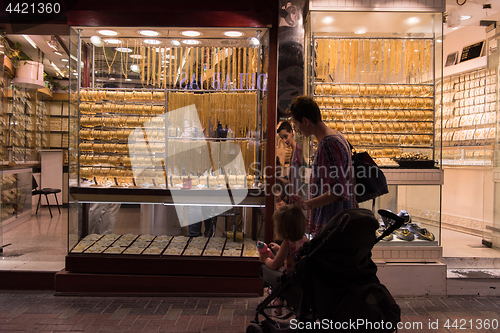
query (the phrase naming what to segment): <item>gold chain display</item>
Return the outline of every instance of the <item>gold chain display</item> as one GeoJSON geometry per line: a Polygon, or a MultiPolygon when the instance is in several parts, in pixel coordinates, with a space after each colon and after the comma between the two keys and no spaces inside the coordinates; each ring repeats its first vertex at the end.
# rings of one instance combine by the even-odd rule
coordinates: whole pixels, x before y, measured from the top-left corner
{"type": "Polygon", "coordinates": [[[328,126],[345,134],[347,138],[355,147],[368,149],[373,157],[387,159],[399,155],[403,148],[432,149],[434,142],[434,85],[427,83],[432,75],[431,63],[433,48],[431,39],[386,38],[316,38],[315,43],[315,72],[313,93],[322,113],[322,119],[328,126]]]}

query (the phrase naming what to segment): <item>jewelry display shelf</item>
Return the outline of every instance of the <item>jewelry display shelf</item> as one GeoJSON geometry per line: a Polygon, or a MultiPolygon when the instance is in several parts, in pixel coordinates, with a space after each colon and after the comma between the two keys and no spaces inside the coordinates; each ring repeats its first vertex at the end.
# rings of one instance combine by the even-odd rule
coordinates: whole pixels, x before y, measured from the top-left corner
{"type": "Polygon", "coordinates": [[[391,168],[382,168],[384,174],[386,178],[388,185],[442,185],[444,182],[444,170],[436,168],[434,169],[413,169],[391,168]]]}

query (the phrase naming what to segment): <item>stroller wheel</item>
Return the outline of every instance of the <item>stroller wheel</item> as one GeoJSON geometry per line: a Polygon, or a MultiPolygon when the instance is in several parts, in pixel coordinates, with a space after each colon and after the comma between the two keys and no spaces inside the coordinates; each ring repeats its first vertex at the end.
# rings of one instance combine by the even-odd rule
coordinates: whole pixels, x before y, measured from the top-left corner
{"type": "Polygon", "coordinates": [[[262,327],[257,324],[253,323],[246,328],[246,333],[263,333],[262,327]]]}

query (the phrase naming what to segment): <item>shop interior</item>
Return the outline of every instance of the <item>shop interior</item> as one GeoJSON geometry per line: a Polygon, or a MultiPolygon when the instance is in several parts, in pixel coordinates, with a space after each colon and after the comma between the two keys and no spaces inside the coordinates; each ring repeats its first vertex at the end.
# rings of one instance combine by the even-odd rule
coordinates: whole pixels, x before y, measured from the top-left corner
{"type": "MultiPolygon", "coordinates": [[[[77,27],[67,36],[9,34],[5,37],[19,54],[42,64],[48,83],[38,89],[37,82],[10,86],[12,75],[4,57],[2,80],[2,158],[4,166],[1,191],[16,187],[12,198],[2,196],[2,221],[0,229],[1,269],[15,267],[46,268],[48,263],[62,269],[66,255],[75,249],[82,240],[78,213],[72,216],[68,185],[88,188],[111,187],[122,190],[133,186],[156,189],[211,186],[238,189],[258,189],[264,181],[249,171],[252,162],[265,160],[262,148],[264,137],[261,130],[266,111],[259,106],[263,97],[257,86],[264,87],[265,81],[259,81],[258,58],[252,55],[266,39],[262,29],[201,29],[201,37],[188,29],[121,29],[103,27],[99,29],[81,28],[80,35],[89,50],[77,54],[77,27]],[[192,90],[209,90],[220,85],[243,95],[223,102],[232,108],[253,103],[250,109],[259,111],[243,119],[228,116],[219,128],[207,118],[199,119],[204,137],[216,139],[220,134],[232,139],[245,160],[219,179],[222,174],[208,173],[202,165],[206,162],[216,170],[214,159],[199,153],[187,161],[164,165],[157,156],[169,154],[152,143],[146,147],[153,152],[147,161],[140,153],[146,146],[139,145],[144,136],[129,140],[134,128],[148,122],[152,128],[146,132],[148,138],[183,137],[183,125],[154,127],[156,121],[164,121],[163,112],[193,104],[200,108],[209,101],[167,88],[174,86],[192,90]],[[38,196],[31,196],[32,182],[20,169],[9,170],[9,162],[35,169],[34,176],[38,183],[53,181],[50,168],[41,165],[43,150],[59,150],[64,178],[50,187],[60,187],[61,215],[50,197],[52,218],[43,198],[36,215],[38,196]],[[113,131],[92,123],[96,107],[126,107],[125,94],[147,91],[158,96],[143,104],[140,115],[131,110],[124,120],[105,116],[113,131]],[[71,102],[69,94],[78,90],[72,79],[86,76],[86,88],[80,89],[79,104],[71,102]],[[121,160],[119,152],[122,136],[133,146],[127,159],[121,160]],[[116,102],[101,102],[100,93],[115,94],[116,102]],[[217,67],[225,80],[214,78],[209,69],[217,67]],[[221,55],[227,61],[225,65],[209,64],[221,55]],[[84,57],[91,59],[92,66],[77,66],[84,57]],[[32,201],[14,205],[26,194],[32,201]],[[193,167],[193,172],[181,173],[183,165],[193,167]],[[130,121],[131,127],[115,125],[130,121]],[[143,59],[149,59],[150,66],[144,66],[143,59]],[[26,111],[28,103],[33,110],[26,111]]],[[[421,153],[429,159],[439,161],[444,171],[444,184],[440,186],[391,186],[391,194],[377,199],[377,207],[408,211],[414,220],[437,236],[433,244],[443,247],[443,257],[499,257],[498,249],[488,247],[494,216],[495,186],[492,180],[496,164],[494,157],[498,134],[493,131],[497,123],[498,101],[488,99],[496,89],[497,75],[486,63],[486,27],[479,25],[480,20],[500,21],[500,2],[490,1],[492,8],[487,10],[474,1],[458,7],[455,1],[448,1],[448,20],[438,37],[433,30],[438,16],[401,13],[397,21],[377,18],[377,26],[382,22],[409,27],[397,36],[391,26],[379,27],[385,33],[373,32],[368,25],[348,35],[342,28],[332,34],[331,25],[349,26],[353,18],[343,13],[341,21],[322,13],[318,14],[311,32],[319,49],[324,41],[340,46],[346,40],[357,40],[360,50],[366,41],[387,42],[390,47],[413,32],[423,53],[442,43],[442,54],[434,52],[433,58],[419,60],[427,69],[400,87],[417,87],[422,96],[408,95],[430,113],[418,119],[402,114],[406,127],[382,139],[374,124],[383,118],[382,124],[395,126],[398,109],[388,108],[395,115],[369,114],[370,128],[357,129],[365,115],[341,121],[323,92],[341,82],[347,90],[357,82],[389,86],[400,81],[405,69],[404,63],[399,73],[391,72],[387,63],[387,73],[374,77],[342,70],[337,78],[322,78],[310,82],[309,92],[315,96],[331,126],[346,134],[351,142],[369,151],[382,167],[394,168],[394,158],[404,153],[421,153]],[[463,48],[483,41],[484,47],[480,57],[460,62],[463,48]],[[432,75],[443,56],[443,80],[432,75]],[[430,95],[437,104],[425,106],[430,95]],[[411,27],[411,19],[420,22],[416,28],[411,27]],[[413,204],[409,208],[400,202],[413,204]]],[[[181,219],[188,215],[186,206],[181,213],[171,206],[123,202],[117,212],[112,235],[154,235],[163,254],[188,254],[186,243],[192,244],[191,255],[201,255],[199,248],[209,254],[210,237],[225,244],[231,238],[244,245],[238,248],[220,247],[214,255],[256,257],[255,239],[264,237],[263,219],[258,207],[239,207],[233,215],[219,217],[210,224],[202,224],[200,237],[191,238],[181,219]],[[164,253],[175,238],[186,241],[164,253]],[[200,239],[199,244],[189,239],[200,239]]],[[[171,141],[167,147],[182,150],[186,140],[171,141]]],[[[395,240],[381,243],[385,246],[399,246],[409,242],[395,240]]],[[[232,147],[221,147],[212,154],[221,156],[232,147]]],[[[154,238],[144,240],[154,256],[154,238]]],[[[88,250],[98,239],[92,239],[81,252],[88,250]]],[[[359,22],[372,22],[365,12],[359,22]]],[[[291,156],[284,147],[285,166],[291,156]]],[[[179,120],[173,117],[165,121],[172,123],[179,120]]]]}

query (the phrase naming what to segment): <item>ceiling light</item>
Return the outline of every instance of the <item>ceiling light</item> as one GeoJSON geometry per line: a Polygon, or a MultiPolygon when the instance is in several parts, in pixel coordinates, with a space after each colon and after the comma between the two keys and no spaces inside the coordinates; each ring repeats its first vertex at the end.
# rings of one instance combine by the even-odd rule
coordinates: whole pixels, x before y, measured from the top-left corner
{"type": "Polygon", "coordinates": [[[136,54],[131,54],[130,57],[134,59],[142,59],[143,57],[142,55],[136,54]]]}
{"type": "Polygon", "coordinates": [[[101,37],[97,36],[92,36],[90,39],[93,45],[97,47],[101,47],[103,44],[101,37]]]}
{"type": "Polygon", "coordinates": [[[366,28],[360,28],[356,30],[353,32],[356,34],[364,34],[368,31],[367,30],[366,28]]]}
{"type": "Polygon", "coordinates": [[[182,42],[187,45],[195,45],[200,44],[200,41],[196,40],[183,40],[182,42]]]}
{"type": "Polygon", "coordinates": [[[175,46],[180,46],[180,42],[176,40],[172,40],[172,44],[175,46]]]}
{"type": "Polygon", "coordinates": [[[420,21],[421,20],[417,17],[410,17],[404,21],[405,23],[409,25],[413,25],[419,23],[420,21]]]}
{"type": "Polygon", "coordinates": [[[230,37],[240,37],[244,34],[242,32],[236,31],[228,31],[224,32],[224,35],[230,37]]]}
{"type": "Polygon", "coordinates": [[[61,56],[62,56],[62,53],[57,51],[54,51],[54,54],[61,56]]]}
{"type": "Polygon", "coordinates": [[[115,78],[114,77],[110,77],[109,80],[115,80],[115,78]]]}
{"type": "Polygon", "coordinates": [[[471,15],[461,15],[460,19],[463,20],[469,20],[471,17],[471,15]]]}
{"type": "Polygon", "coordinates": [[[197,37],[201,35],[201,33],[197,31],[189,30],[187,31],[183,31],[180,33],[184,36],[191,37],[197,37]]]}
{"type": "Polygon", "coordinates": [[[334,22],[334,18],[330,16],[328,16],[324,17],[321,21],[322,21],[322,23],[326,24],[330,24],[334,22]]]}
{"type": "Polygon", "coordinates": [[[128,78],[127,77],[126,81],[130,81],[129,82],[133,80],[128,78]]]}
{"type": "Polygon", "coordinates": [[[68,60],[70,59],[62,58],[61,61],[66,62],[70,61],[68,60]]]}
{"type": "Polygon", "coordinates": [[[436,39],[437,44],[438,43],[442,43],[442,40],[440,39],[436,39]]]}
{"type": "Polygon", "coordinates": [[[37,46],[31,38],[27,35],[23,34],[22,36],[30,43],[32,47],[36,49],[37,47],[37,46]]]}
{"type": "Polygon", "coordinates": [[[104,42],[111,44],[120,44],[121,42],[121,40],[115,39],[105,39],[104,42]]]}
{"type": "Polygon", "coordinates": [[[152,30],[142,30],[138,32],[140,33],[140,34],[145,36],[152,37],[158,36],[160,34],[156,31],[152,30]]]}
{"type": "Polygon", "coordinates": [[[161,43],[159,40],[151,39],[147,39],[143,40],[144,42],[144,43],[148,44],[157,45],[161,43]]]}
{"type": "Polygon", "coordinates": [[[459,28],[460,27],[456,26],[451,29],[454,30],[455,30],[459,28]]]}
{"type": "Polygon", "coordinates": [[[99,30],[98,33],[105,36],[115,36],[119,34],[115,31],[111,30],[99,30]]]}
{"type": "Polygon", "coordinates": [[[56,72],[62,76],[63,78],[64,76],[64,75],[58,67],[57,65],[56,65],[52,62],[50,63],[52,67],[56,70],[56,72]]]}
{"type": "Polygon", "coordinates": [[[119,47],[114,49],[117,51],[120,52],[132,52],[133,50],[129,48],[119,47]]]}

